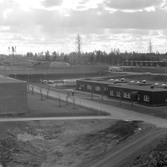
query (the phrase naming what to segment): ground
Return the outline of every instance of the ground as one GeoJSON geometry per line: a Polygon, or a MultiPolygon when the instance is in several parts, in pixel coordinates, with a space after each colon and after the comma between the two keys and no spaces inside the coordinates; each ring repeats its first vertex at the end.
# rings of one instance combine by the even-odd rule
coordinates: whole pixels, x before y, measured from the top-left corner
{"type": "Polygon", "coordinates": [[[92,160],[97,159],[106,152],[111,149],[113,149],[127,140],[134,140],[139,135],[154,128],[153,126],[145,124],[141,122],[134,121],[130,122],[126,121],[104,120],[76,120],[72,121],[68,120],[66,121],[38,121],[22,122],[4,123],[0,123],[0,161],[3,167],[57,167],[76,167],[84,162],[88,162],[92,160]]]}
{"type": "MultiPolygon", "coordinates": [[[[167,147],[167,136],[166,131],[159,136],[158,133],[163,129],[160,129],[142,122],[134,121],[108,120],[97,120],[94,119],[90,120],[75,120],[53,121],[39,121],[0,123],[0,166],[7,167],[85,167],[90,167],[109,154],[113,155],[117,152],[120,154],[111,160],[115,163],[118,163],[113,167],[140,167],[157,166],[163,163],[164,165],[167,161],[166,153],[167,147]],[[122,160],[123,164],[118,162],[122,160]],[[128,150],[124,149],[126,146],[128,150]],[[133,146],[132,143],[136,143],[133,146]]],[[[95,115],[99,114],[97,111],[72,105],[55,99],[47,99],[45,96],[42,101],[39,94],[34,94],[28,93],[28,102],[29,106],[28,110],[28,114],[23,116],[50,116],[83,115],[95,115]]],[[[112,105],[114,105],[128,109],[135,110],[135,108],[139,112],[145,112],[149,108],[141,108],[135,105],[135,103],[133,108],[130,103],[124,103],[120,106],[118,101],[114,101],[112,105]]],[[[15,68],[16,69],[7,71],[8,73],[14,74],[14,78],[19,73],[25,74],[22,79],[27,79],[28,73],[35,74],[36,70],[29,69],[22,70],[15,68]]],[[[46,75],[41,68],[38,72],[37,81],[41,78],[52,79],[52,75],[48,75],[48,73],[54,73],[54,70],[47,71],[46,75]]],[[[78,76],[82,74],[83,77],[83,68],[77,67],[73,67],[69,69],[71,74],[65,75],[70,78],[75,76],[74,71],[78,70],[78,76]]],[[[62,72],[68,72],[68,68],[63,71],[59,69],[54,77],[57,79],[60,77],[65,77],[62,72]]],[[[99,66],[96,66],[96,70],[92,67],[92,72],[96,72],[99,76],[101,75],[99,66]]],[[[166,116],[166,109],[164,109],[161,116],[162,117],[166,116]]],[[[156,115],[157,111],[150,110],[150,114],[156,115]]],[[[147,77],[149,80],[149,76],[142,76],[139,78],[147,77]]],[[[106,67],[100,69],[107,70],[106,67]]],[[[85,68],[89,71],[91,69],[85,68]]],[[[150,80],[154,80],[151,77],[150,80]]],[[[157,108],[161,110],[163,108],[157,108]]],[[[103,115],[104,113],[99,113],[103,115]]]]}
{"type": "Polygon", "coordinates": [[[43,96],[43,100],[41,100],[41,98],[39,94],[35,93],[32,96],[32,93],[29,93],[28,96],[28,113],[25,115],[20,115],[23,117],[37,117],[56,116],[83,116],[102,115],[108,115],[108,114],[104,112],[82,107],[81,106],[68,103],[68,106],[67,104],[67,100],[66,102],[58,99],[48,98],[45,96],[43,96]]]}

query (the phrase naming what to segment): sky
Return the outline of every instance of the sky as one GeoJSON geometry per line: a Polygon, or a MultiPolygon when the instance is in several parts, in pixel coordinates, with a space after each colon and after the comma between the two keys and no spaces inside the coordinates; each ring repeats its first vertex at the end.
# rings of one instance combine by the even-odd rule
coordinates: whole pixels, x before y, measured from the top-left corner
{"type": "Polygon", "coordinates": [[[95,50],[99,50],[109,52],[112,50],[119,48],[121,52],[148,52],[149,42],[150,40],[152,44],[152,51],[155,52],[163,53],[167,52],[167,0],[0,0],[0,53],[9,54],[9,47],[16,46],[16,52],[19,54],[25,54],[28,52],[39,53],[48,51],[51,53],[54,51],[61,53],[62,52],[68,53],[77,51],[76,50],[75,40],[78,33],[82,39],[81,52],[91,52],[95,50]]]}

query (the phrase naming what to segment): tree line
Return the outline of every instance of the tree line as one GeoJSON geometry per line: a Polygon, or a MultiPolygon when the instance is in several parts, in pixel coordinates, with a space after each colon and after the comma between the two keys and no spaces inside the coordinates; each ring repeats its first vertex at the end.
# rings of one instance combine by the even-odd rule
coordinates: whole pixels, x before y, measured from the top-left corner
{"type": "Polygon", "coordinates": [[[48,51],[45,52],[47,53],[42,53],[39,55],[34,55],[33,53],[29,54],[28,52],[27,57],[31,57],[37,60],[46,61],[57,61],[66,62],[72,64],[88,64],[101,63],[105,63],[114,65],[118,65],[122,63],[120,62],[131,61],[159,61],[167,58],[167,53],[157,53],[159,52],[153,53],[147,53],[129,52],[120,52],[120,50],[119,49],[115,49],[108,53],[104,51],[98,50],[96,50],[92,52],[83,52],[78,54],[78,52],[72,52],[67,54],[65,53],[60,53],[53,51],[55,52],[51,53],[48,51]]]}
{"type": "MultiPolygon", "coordinates": [[[[167,53],[157,53],[159,52],[153,53],[148,53],[128,52],[120,52],[120,50],[119,49],[115,49],[108,53],[104,51],[98,50],[96,50],[92,52],[80,52],[78,55],[78,52],[64,53],[60,53],[55,51],[51,53],[48,51],[47,50],[44,54],[43,52],[36,54],[38,53],[33,54],[32,52],[27,52],[27,54],[25,55],[19,55],[15,54],[14,56],[18,58],[24,57],[29,58],[34,60],[43,61],[53,61],[66,62],[72,64],[88,64],[105,63],[113,65],[118,65],[126,61],[159,61],[167,58],[167,53]]],[[[2,54],[0,56],[1,58],[7,56],[2,54]]]]}

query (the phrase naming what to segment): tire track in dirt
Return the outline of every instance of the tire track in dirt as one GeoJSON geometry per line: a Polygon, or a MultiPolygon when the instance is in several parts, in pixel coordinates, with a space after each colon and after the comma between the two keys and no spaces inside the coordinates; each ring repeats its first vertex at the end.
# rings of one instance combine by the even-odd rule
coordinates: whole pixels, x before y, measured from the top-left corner
{"type": "Polygon", "coordinates": [[[133,157],[134,154],[138,152],[145,146],[152,142],[158,138],[159,139],[167,135],[167,130],[165,129],[154,129],[149,132],[142,135],[138,138],[132,141],[127,143],[125,141],[124,143],[119,145],[114,149],[111,150],[102,156],[102,157],[90,162],[83,164],[79,165],[78,167],[116,167],[120,167],[126,163],[127,162],[132,160],[131,157],[133,157]]]}

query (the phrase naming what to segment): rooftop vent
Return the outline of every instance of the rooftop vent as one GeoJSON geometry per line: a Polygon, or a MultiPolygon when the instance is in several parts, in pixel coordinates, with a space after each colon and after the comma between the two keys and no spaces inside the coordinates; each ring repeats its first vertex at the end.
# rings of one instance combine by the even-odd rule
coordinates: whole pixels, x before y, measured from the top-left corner
{"type": "Polygon", "coordinates": [[[142,83],[146,83],[146,80],[142,80],[142,83]]]}
{"type": "Polygon", "coordinates": [[[167,86],[165,83],[161,85],[164,87],[167,86]]]}
{"type": "Polygon", "coordinates": [[[153,84],[156,86],[157,86],[160,84],[158,83],[153,84]]]}
{"type": "Polygon", "coordinates": [[[153,89],[154,89],[154,85],[151,85],[150,88],[153,89]]]}

